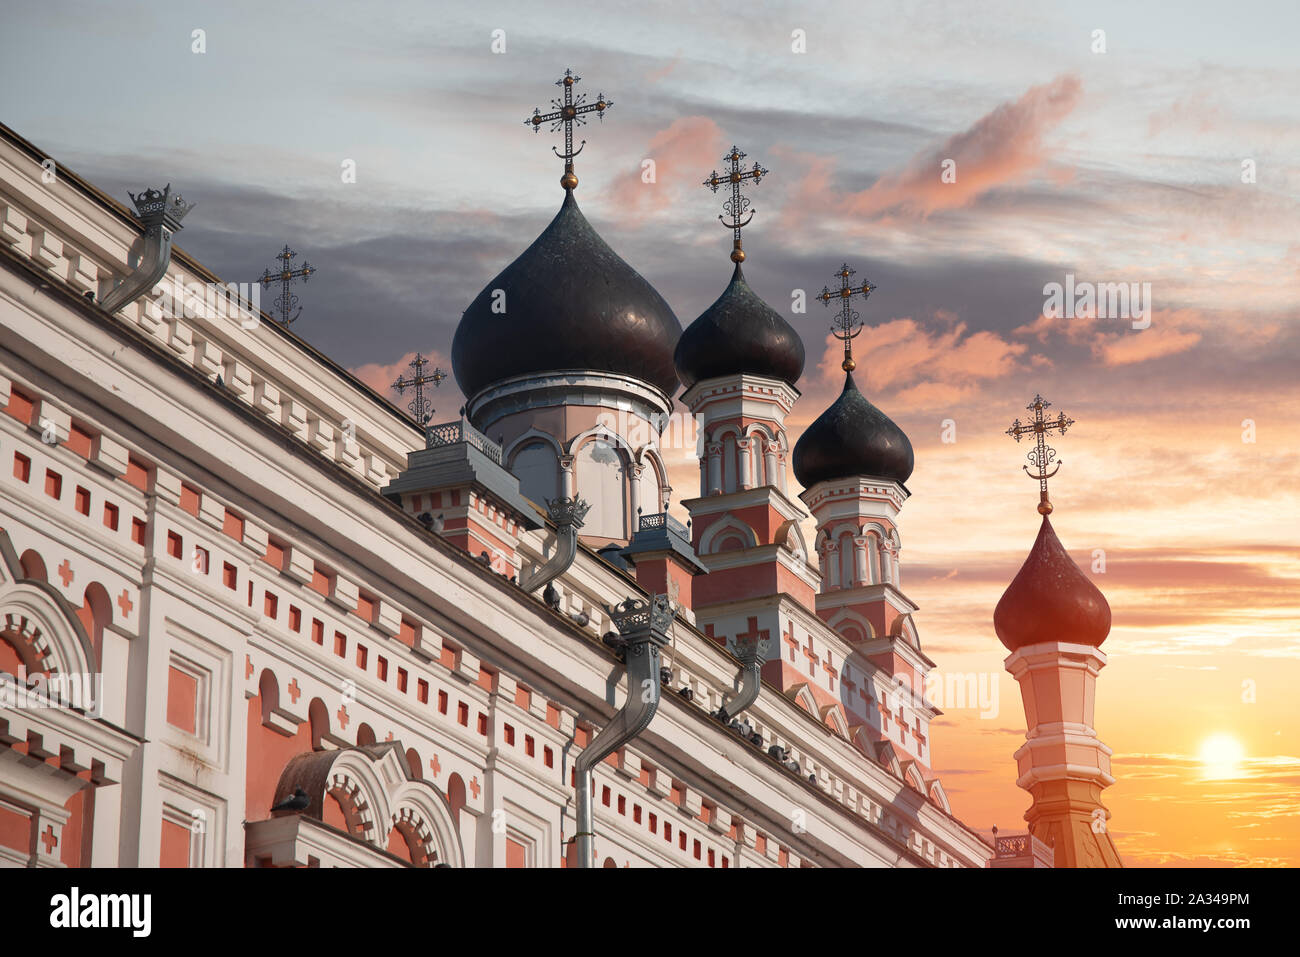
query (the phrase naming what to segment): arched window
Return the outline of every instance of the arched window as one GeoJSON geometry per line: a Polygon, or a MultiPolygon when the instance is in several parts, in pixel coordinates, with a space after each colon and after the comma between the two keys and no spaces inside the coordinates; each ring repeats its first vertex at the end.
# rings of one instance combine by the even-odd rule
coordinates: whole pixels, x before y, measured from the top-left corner
{"type": "Polygon", "coordinates": [[[514,454],[511,469],[519,480],[521,493],[536,503],[544,505],[546,500],[558,498],[560,491],[558,463],[553,447],[542,441],[535,441],[527,444],[514,454]]]}
{"type": "Polygon", "coordinates": [[[624,487],[624,468],[617,449],[608,441],[597,439],[584,444],[576,456],[576,485],[578,495],[591,505],[582,530],[585,535],[618,539],[626,537],[624,487]]]}
{"type": "Polygon", "coordinates": [[[29,549],[21,555],[20,564],[24,577],[37,581],[44,582],[48,581],[45,564],[40,555],[34,549],[29,549]]]}
{"type": "Polygon", "coordinates": [[[460,811],[467,804],[466,793],[466,788],[460,774],[452,773],[448,782],[447,798],[453,820],[458,826],[460,819],[460,811]]]}
{"type": "Polygon", "coordinates": [[[857,549],[851,533],[846,533],[840,536],[838,555],[840,568],[839,581],[841,588],[851,588],[857,584],[856,564],[857,556],[857,549]]]}
{"type": "Polygon", "coordinates": [[[102,663],[103,647],[103,629],[112,621],[112,603],[104,586],[98,582],[91,582],[85,590],[83,606],[77,613],[90,638],[97,660],[102,663]]]}
{"type": "Polygon", "coordinates": [[[867,554],[866,554],[868,578],[870,583],[875,584],[881,583],[882,579],[880,573],[880,539],[878,534],[873,531],[867,534],[867,554]]]}
{"type": "Polygon", "coordinates": [[[654,465],[646,455],[639,480],[639,507],[643,515],[653,515],[663,511],[663,504],[661,500],[660,482],[654,465]]]}

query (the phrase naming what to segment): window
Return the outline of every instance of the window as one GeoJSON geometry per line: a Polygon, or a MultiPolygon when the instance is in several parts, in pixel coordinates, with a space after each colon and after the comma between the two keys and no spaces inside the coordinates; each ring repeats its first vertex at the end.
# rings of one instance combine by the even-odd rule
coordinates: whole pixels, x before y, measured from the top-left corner
{"type": "Polygon", "coordinates": [[[624,470],[618,450],[609,442],[597,439],[582,446],[576,457],[576,485],[578,494],[592,505],[584,523],[584,533],[595,537],[620,538],[626,537],[624,491],[624,470]]]}
{"type": "Polygon", "coordinates": [[[557,498],[560,492],[558,462],[554,448],[546,442],[534,441],[525,445],[514,454],[510,469],[519,479],[521,494],[542,505],[545,500],[557,498]]]}
{"type": "Polygon", "coordinates": [[[190,734],[195,734],[197,730],[197,701],[199,692],[197,676],[172,664],[168,671],[168,683],[166,709],[166,722],[190,734]]]}
{"type": "Polygon", "coordinates": [[[647,460],[642,468],[638,483],[639,507],[643,515],[651,515],[659,513],[663,510],[662,506],[658,475],[654,466],[647,460]]]}
{"type": "Polygon", "coordinates": [[[118,529],[119,517],[119,511],[117,506],[106,502],[104,509],[104,516],[103,521],[105,526],[114,532],[118,529]]]}

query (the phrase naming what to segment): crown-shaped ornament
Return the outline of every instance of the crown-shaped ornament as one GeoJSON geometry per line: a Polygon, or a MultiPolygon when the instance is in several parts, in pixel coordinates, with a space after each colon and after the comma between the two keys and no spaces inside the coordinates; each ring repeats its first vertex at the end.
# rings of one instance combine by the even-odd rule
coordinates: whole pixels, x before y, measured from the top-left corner
{"type": "Polygon", "coordinates": [[[171,195],[170,183],[161,191],[151,187],[138,194],[128,193],[136,207],[137,216],[146,227],[164,226],[173,231],[181,229],[181,221],[196,204],[187,203],[180,194],[171,195]]]}
{"type": "Polygon", "coordinates": [[[764,653],[763,643],[758,633],[746,635],[738,635],[731,639],[734,656],[743,663],[748,664],[755,661],[761,664],[766,663],[766,657],[764,653]]]}
{"type": "Polygon", "coordinates": [[[635,638],[648,632],[666,635],[676,615],[677,609],[666,594],[656,594],[648,601],[630,597],[611,608],[606,605],[606,610],[610,615],[620,635],[626,638],[635,638]]]}
{"type": "Polygon", "coordinates": [[[584,519],[590,508],[590,504],[578,497],[568,497],[562,496],[558,498],[545,500],[551,520],[558,526],[566,526],[571,525],[576,528],[583,527],[584,519]]]}

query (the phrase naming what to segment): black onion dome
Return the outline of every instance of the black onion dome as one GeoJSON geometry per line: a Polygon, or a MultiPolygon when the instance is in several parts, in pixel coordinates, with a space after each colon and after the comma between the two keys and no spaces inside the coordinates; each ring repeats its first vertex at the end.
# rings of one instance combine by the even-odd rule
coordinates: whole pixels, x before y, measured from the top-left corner
{"type": "Polygon", "coordinates": [[[671,397],[678,387],[671,354],[682,328],[670,306],[650,284],[610,248],[582,215],[571,191],[567,191],[562,207],[547,228],[525,251],[490,282],[464,312],[452,344],[452,367],[461,392],[469,398],[494,382],[516,376],[564,370],[601,371],[631,376],[653,385],[671,397]],[[505,312],[492,312],[497,289],[505,293],[505,312]]]}
{"type": "Polygon", "coordinates": [[[842,479],[860,475],[890,479],[902,485],[911,474],[914,466],[913,449],[905,433],[886,415],[866,399],[856,387],[852,374],[848,372],[842,393],[833,404],[805,430],[795,445],[792,464],[796,479],[807,489],[822,481],[842,479]]]}
{"type": "Polygon", "coordinates": [[[674,355],[678,377],[687,388],[706,379],[743,373],[779,379],[793,385],[802,374],[805,358],[804,347],[800,336],[784,318],[759,297],[747,283],[738,262],[730,283],[717,300],[687,328],[678,341],[674,355]]]}

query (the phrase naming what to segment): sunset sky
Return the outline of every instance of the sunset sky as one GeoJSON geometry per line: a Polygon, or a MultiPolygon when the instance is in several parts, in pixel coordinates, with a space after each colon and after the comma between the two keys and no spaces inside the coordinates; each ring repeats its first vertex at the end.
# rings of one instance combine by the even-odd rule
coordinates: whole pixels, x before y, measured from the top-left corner
{"type": "MultiPolygon", "coordinates": [[[[943,671],[998,675],[997,715],[949,707],[933,729],[935,765],[958,816],[977,829],[1023,830],[1028,797],[1013,781],[1025,720],[991,613],[1037,535],[1036,486],[1021,471],[1026,448],[1002,434],[1037,391],[1078,422],[1056,445],[1064,466],[1051,485],[1056,533],[1109,599],[1115,617],[1098,686],[1097,731],[1114,752],[1115,784],[1104,793],[1116,846],[1128,865],[1300,865],[1300,385],[1300,73],[1293,56],[1300,15],[1294,2],[1142,4],[1100,1],[1084,4],[824,4],[815,15],[757,1],[739,8],[620,3],[222,5],[26,4],[7,11],[0,51],[1,120],[114,197],[170,182],[196,204],[177,243],[227,280],[255,280],[285,242],[320,271],[298,292],[305,311],[293,330],[383,392],[418,349],[446,368],[460,311],[545,227],[562,199],[554,135],[529,133],[522,120],[559,91],[552,83],[568,66],[615,103],[604,123],[584,127],[578,202],[605,239],[664,294],[685,327],[720,293],[730,275],[730,235],[716,222],[721,200],[700,185],[733,142],[772,172],[749,194],[758,213],[745,235],[749,283],[801,331],[809,353],[790,439],[830,403],[843,381],[828,312],[789,313],[795,289],[816,294],[845,259],[875,285],[855,347],[860,388],[910,434],[917,462],[902,517],[902,587],[917,603],[921,644],[943,671]],[[1044,285],[1075,281],[1149,283],[1154,306],[1149,329],[1115,318],[1044,316],[1044,285]],[[642,183],[642,160],[655,160],[656,183],[642,183]],[[346,159],[356,161],[357,182],[340,181],[346,159]],[[944,160],[955,162],[956,183],[940,180],[944,160]],[[795,30],[806,32],[806,53],[791,51],[795,30]],[[493,30],[504,30],[505,53],[492,53],[493,30]]],[[[673,450],[675,499],[695,495],[698,471],[685,450],[673,450]]],[[[451,379],[438,391],[436,420],[454,418],[462,399],[451,379]]]]}

